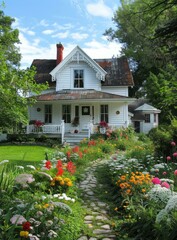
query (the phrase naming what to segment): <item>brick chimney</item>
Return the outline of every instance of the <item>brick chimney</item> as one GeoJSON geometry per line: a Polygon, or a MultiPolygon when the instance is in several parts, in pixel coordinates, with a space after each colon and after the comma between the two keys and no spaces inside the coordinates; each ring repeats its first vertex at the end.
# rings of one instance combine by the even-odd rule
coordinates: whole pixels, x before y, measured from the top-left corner
{"type": "Polygon", "coordinates": [[[56,44],[57,50],[57,57],[56,64],[58,65],[63,59],[63,50],[64,48],[62,44],[60,43],[58,44],[56,44]]]}

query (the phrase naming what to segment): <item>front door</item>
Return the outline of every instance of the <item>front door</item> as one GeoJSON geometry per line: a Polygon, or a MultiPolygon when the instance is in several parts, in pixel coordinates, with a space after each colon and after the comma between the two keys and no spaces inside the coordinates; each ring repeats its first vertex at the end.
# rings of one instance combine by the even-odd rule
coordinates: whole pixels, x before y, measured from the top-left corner
{"type": "Polygon", "coordinates": [[[91,106],[87,105],[82,105],[81,107],[80,122],[81,129],[88,129],[88,125],[91,119],[92,114],[91,111],[91,106]]]}

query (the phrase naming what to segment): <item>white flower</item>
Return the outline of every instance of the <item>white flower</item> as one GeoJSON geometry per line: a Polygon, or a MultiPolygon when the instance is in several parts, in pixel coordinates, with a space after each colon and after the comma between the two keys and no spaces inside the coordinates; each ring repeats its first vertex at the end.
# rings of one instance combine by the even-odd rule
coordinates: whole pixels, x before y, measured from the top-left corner
{"type": "Polygon", "coordinates": [[[45,200],[47,197],[43,195],[42,197],[41,195],[42,200],[45,200]]]}
{"type": "Polygon", "coordinates": [[[20,225],[27,221],[22,215],[19,215],[17,214],[13,216],[10,220],[11,223],[14,224],[20,225]]]}
{"type": "Polygon", "coordinates": [[[22,185],[23,187],[27,187],[29,183],[31,183],[35,181],[35,179],[34,179],[32,174],[21,174],[19,175],[15,178],[15,182],[18,184],[22,185]]]}
{"type": "Polygon", "coordinates": [[[34,170],[36,170],[36,168],[32,165],[27,165],[25,166],[34,170]]]}
{"type": "Polygon", "coordinates": [[[172,195],[174,193],[171,190],[164,187],[160,187],[162,186],[158,184],[156,184],[148,193],[149,198],[152,200],[157,201],[155,202],[160,202],[167,203],[167,202],[172,195]]]}
{"type": "Polygon", "coordinates": [[[170,179],[164,178],[159,179],[162,181],[160,182],[167,182],[173,184],[174,184],[174,181],[170,179]]]}
{"type": "Polygon", "coordinates": [[[53,225],[53,221],[52,220],[48,220],[47,222],[46,220],[46,226],[48,227],[52,225],[53,225]]]}
{"type": "Polygon", "coordinates": [[[166,207],[165,208],[165,209],[168,213],[172,211],[173,210],[177,210],[177,195],[175,195],[171,197],[167,203],[166,207]]]}
{"type": "Polygon", "coordinates": [[[40,240],[37,236],[30,234],[29,233],[30,240],[40,240]]]}
{"type": "Polygon", "coordinates": [[[10,160],[4,160],[0,162],[0,165],[6,163],[10,162],[8,161],[10,160]]]}
{"type": "Polygon", "coordinates": [[[49,230],[48,238],[49,236],[49,238],[53,238],[58,237],[58,235],[55,231],[51,230],[49,230]]]}
{"type": "Polygon", "coordinates": [[[22,166],[16,166],[16,168],[20,169],[24,169],[24,167],[22,166]]]}
{"type": "Polygon", "coordinates": [[[162,163],[158,164],[155,164],[154,167],[156,169],[162,169],[166,167],[166,164],[162,163]]]}

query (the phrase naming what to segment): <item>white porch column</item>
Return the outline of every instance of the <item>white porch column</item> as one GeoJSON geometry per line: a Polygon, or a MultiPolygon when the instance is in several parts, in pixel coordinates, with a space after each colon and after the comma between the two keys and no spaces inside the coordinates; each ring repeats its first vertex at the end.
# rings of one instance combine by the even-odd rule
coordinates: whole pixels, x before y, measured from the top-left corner
{"type": "Polygon", "coordinates": [[[93,132],[93,120],[90,120],[89,124],[87,125],[89,126],[88,129],[88,138],[90,138],[90,137],[93,132]]]}
{"type": "Polygon", "coordinates": [[[64,139],[65,128],[65,124],[64,120],[61,120],[61,141],[63,145],[64,139]]]}

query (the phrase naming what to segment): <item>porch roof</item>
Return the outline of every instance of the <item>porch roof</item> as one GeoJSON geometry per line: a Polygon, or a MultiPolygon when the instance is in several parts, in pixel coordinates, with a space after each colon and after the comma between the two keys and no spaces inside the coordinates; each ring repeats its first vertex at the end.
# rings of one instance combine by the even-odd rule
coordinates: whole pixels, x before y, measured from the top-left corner
{"type": "Polygon", "coordinates": [[[101,101],[100,100],[125,101],[133,101],[135,100],[128,97],[114,94],[98,91],[90,89],[91,90],[71,90],[68,89],[60,91],[44,94],[33,97],[38,101],[47,101],[66,100],[73,100],[71,101],[78,100],[97,100],[101,101]]]}

